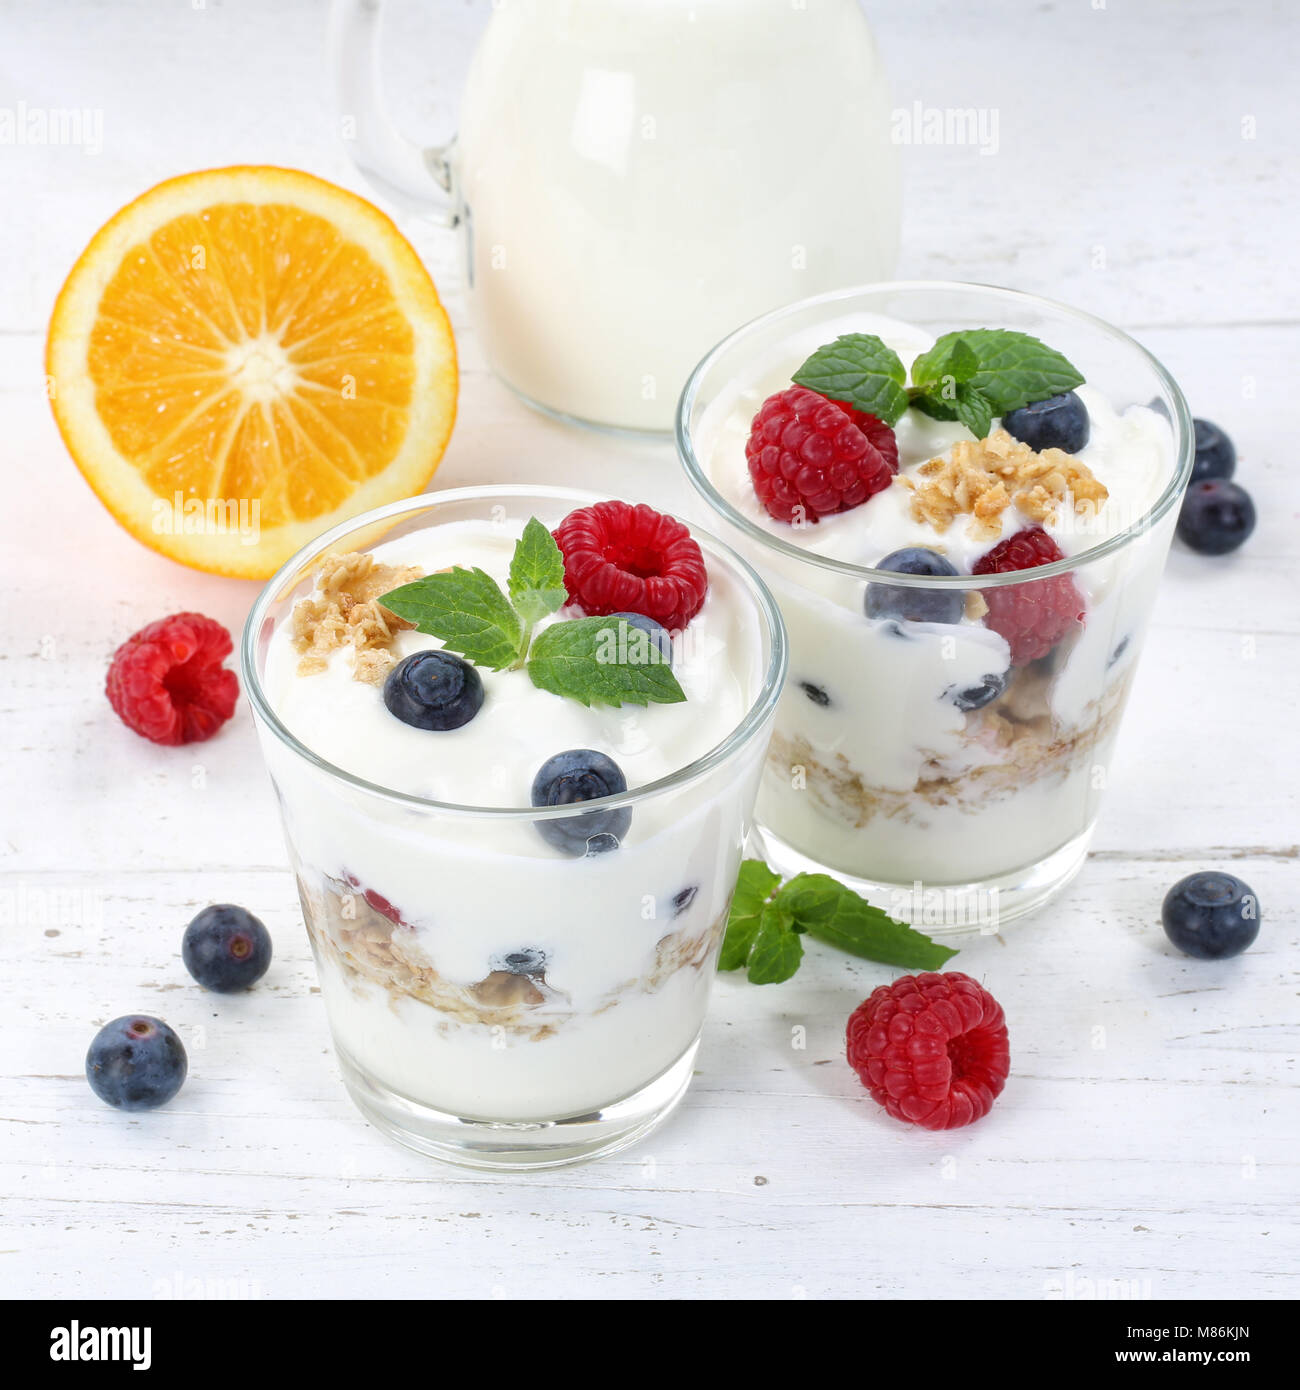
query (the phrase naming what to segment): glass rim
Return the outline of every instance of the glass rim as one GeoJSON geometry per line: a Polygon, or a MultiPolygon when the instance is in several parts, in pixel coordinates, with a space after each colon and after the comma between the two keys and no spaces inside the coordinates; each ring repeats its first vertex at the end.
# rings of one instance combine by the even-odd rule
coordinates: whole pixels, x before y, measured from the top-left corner
{"type": "Polygon", "coordinates": [[[318,557],[346,536],[382,522],[447,501],[499,498],[541,497],[587,505],[607,499],[603,494],[547,485],[470,485],[418,494],[357,515],[334,526],[297,551],[268,580],[254,602],[245,621],[240,641],[241,676],[253,714],[287,749],[309,765],[359,791],[405,807],[463,817],[497,821],[529,821],[571,819],[586,813],[634,806],[695,782],[724,763],[759,731],[775,709],[788,671],[788,647],[784,622],[775,600],[754,567],[731,547],[700,527],[684,522],[708,554],[716,554],[742,582],[768,631],[770,650],[759,691],[736,726],[724,738],[693,761],[659,779],[621,793],[569,805],[550,807],[496,807],[449,802],[400,791],[349,772],[316,753],[287,728],[268,699],[257,668],[257,641],[272,603],[299,581],[318,557]]]}
{"type": "Polygon", "coordinates": [[[690,483],[716,514],[767,549],[811,566],[860,580],[908,588],[978,590],[1031,582],[1069,573],[1120,550],[1151,530],[1168,512],[1184,491],[1194,463],[1194,434],[1189,407],[1175,379],[1158,358],[1124,331],[1088,312],[1039,295],[978,282],[911,280],[873,282],[826,292],[777,307],[739,326],[716,344],[692,370],[679,397],[674,430],[677,452],[690,483]],[[805,549],[758,526],[719,491],[694,452],[689,423],[705,375],[723,353],[755,331],[807,309],[853,299],[867,292],[955,292],[973,290],[988,292],[1069,317],[1133,351],[1149,365],[1170,400],[1175,437],[1175,468],[1157,500],[1135,522],[1085,550],[1031,570],[980,575],[918,576],[860,565],[805,549]]]}

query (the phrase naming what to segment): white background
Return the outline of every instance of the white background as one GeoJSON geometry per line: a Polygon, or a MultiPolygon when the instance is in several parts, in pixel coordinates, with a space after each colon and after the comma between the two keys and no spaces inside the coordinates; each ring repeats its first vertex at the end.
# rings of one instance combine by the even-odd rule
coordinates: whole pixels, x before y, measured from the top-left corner
{"type": "MultiPolygon", "coordinates": [[[[194,607],[239,628],[255,586],[194,574],[153,555],[116,528],[65,457],[43,397],[42,336],[57,287],[89,236],[117,207],[165,175],[234,161],[294,164],[360,189],[336,136],[325,76],[322,4],[244,0],[10,0],[0,5],[0,104],[102,109],[104,149],[0,147],[0,453],[4,466],[0,879],[4,951],[0,1061],[0,1294],[143,1296],[210,1289],[260,1296],[1054,1296],[1296,1296],[1300,1107],[1296,1106],[1297,608],[1297,143],[1295,7],[1186,0],[870,4],[899,105],[997,107],[1000,149],[909,147],[901,276],[989,280],[1070,300],[1131,330],[1174,370],[1194,407],[1232,432],[1261,523],[1245,550],[1217,562],[1175,551],[1129,712],[1093,857],[1066,897],[1035,920],[967,948],[953,964],[986,981],[1009,1014],[1014,1073],[992,1116],[968,1130],[937,1136],[895,1125],[871,1103],[841,1057],[848,1011],[891,972],[814,945],[798,978],[779,988],[721,979],[694,1088],[675,1120],[640,1149],[593,1166],[499,1180],[442,1167],[387,1144],[358,1118],[340,1088],[273,805],[245,709],[215,742],[159,750],[124,731],[101,694],[106,663],[116,643],[159,614],[194,607]],[[192,1077],[171,1107],[132,1118],[94,1100],[81,1069],[97,1024],[134,1009],[162,1014],[187,1038],[192,1077]],[[1187,960],[1164,944],[1157,913],[1165,887],[1194,867],[1236,871],[1259,891],[1265,925],[1249,954],[1221,965],[1187,960]],[[209,900],[247,903],[277,939],[272,973],[248,996],[218,1000],[190,982],[179,960],[180,931],[209,900]],[[40,917],[54,890],[79,890],[82,910],[52,923],[40,917]]],[[[682,497],[671,452],[568,431],[529,412],[488,376],[462,313],[450,233],[405,221],[437,278],[458,333],[463,375],[459,424],[435,485],[516,479],[581,484],[673,505],[682,497]]],[[[395,4],[391,67],[399,112],[428,139],[451,132],[461,74],[487,9],[483,0],[395,4]]]]}

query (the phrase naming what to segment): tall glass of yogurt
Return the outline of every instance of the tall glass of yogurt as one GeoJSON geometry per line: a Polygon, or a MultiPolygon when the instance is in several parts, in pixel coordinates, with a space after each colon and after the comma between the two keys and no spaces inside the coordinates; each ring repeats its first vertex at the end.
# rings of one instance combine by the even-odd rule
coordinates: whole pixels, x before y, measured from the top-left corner
{"type": "MultiPolygon", "coordinates": [[[[476,718],[448,732],[413,727],[390,714],[380,686],[356,676],[375,623],[367,617],[358,647],[314,639],[304,659],[304,619],[322,615],[320,632],[357,618],[361,600],[419,572],[476,565],[504,584],[514,545],[530,517],[553,529],[570,512],[599,500],[559,488],[460,488],[383,507],[327,533],[302,551],[271,581],[250,612],[242,645],[243,677],[282,817],[340,1070],[353,1101],[382,1132],[426,1154],[488,1169],[556,1166],[613,1152],[640,1138],[671,1113],[692,1074],[721,937],[786,666],[783,621],[761,581],[742,557],[695,530],[709,576],[704,605],[672,642],[672,670],[687,698],[683,703],[587,707],[534,686],[525,672],[480,670],[486,697],[476,718]],[[623,769],[627,791],[575,804],[538,804],[529,787],[548,757],[571,748],[596,750],[623,769]]],[[[388,662],[442,645],[414,629],[385,634],[388,662]]]]}
{"type": "Polygon", "coordinates": [[[702,516],[756,565],[776,596],[790,633],[790,675],[779,709],[756,814],[763,852],[780,869],[829,871],[902,918],[936,932],[986,931],[1040,906],[1061,890],[1085,860],[1119,727],[1193,456],[1191,417],[1178,387],[1160,363],[1124,333],[1082,312],[1025,294],[972,284],[882,283],[810,298],[759,318],[722,341],[693,372],[680,401],[676,442],[702,516]],[[1091,422],[1087,442],[1068,459],[1026,451],[994,422],[986,441],[961,425],[907,409],[895,425],[898,471],[887,487],[859,506],[796,525],[772,516],[757,497],[745,455],[755,413],[818,348],[846,334],[874,334],[909,364],[945,333],[998,327],[1032,335],[1066,356],[1086,379],[1075,391],[1091,422]],[[1045,506],[1029,486],[988,524],[963,510],[962,468],[1001,452],[1014,468],[1056,459],[1070,484],[1045,506]],[[996,544],[1029,528],[1046,531],[1061,559],[1021,572],[976,572],[996,544]],[[1000,634],[1008,604],[1030,614],[1040,602],[1071,610],[1067,633],[1049,644],[1000,634]],[[941,554],[952,574],[904,574],[879,564],[910,546],[941,554]]]}

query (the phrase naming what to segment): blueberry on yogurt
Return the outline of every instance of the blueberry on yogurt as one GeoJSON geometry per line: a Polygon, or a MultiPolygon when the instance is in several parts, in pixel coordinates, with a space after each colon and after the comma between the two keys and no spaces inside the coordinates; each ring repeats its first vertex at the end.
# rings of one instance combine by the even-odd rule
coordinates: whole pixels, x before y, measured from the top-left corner
{"type": "MultiPolygon", "coordinates": [[[[866,615],[871,619],[892,618],[908,621],[954,624],[962,619],[966,596],[961,589],[903,587],[880,583],[868,583],[864,603],[866,615]]],[[[877,563],[876,568],[908,575],[955,577],[959,572],[946,558],[934,551],[920,547],[908,547],[890,553],[877,563]]]]}
{"type": "Polygon", "coordinates": [[[532,977],[538,977],[544,975],[547,959],[545,952],[537,948],[527,947],[492,958],[490,962],[491,970],[532,977]]]}
{"type": "Polygon", "coordinates": [[[461,657],[443,650],[429,650],[415,653],[399,662],[386,677],[383,692],[384,704],[391,713],[412,727],[433,731],[451,731],[469,723],[478,713],[484,701],[483,685],[477,670],[461,657]]]}
{"type": "Polygon", "coordinates": [[[1068,391],[1008,412],[1002,419],[1002,427],[1014,437],[1038,452],[1056,447],[1068,453],[1076,453],[1087,445],[1090,434],[1090,422],[1086,406],[1074,391],[1068,391]]]}
{"type": "MultiPolygon", "coordinates": [[[[552,755],[537,771],[531,789],[531,804],[535,807],[567,806],[618,794],[627,790],[626,778],[617,763],[607,755],[591,749],[571,749],[552,755]]],[[[631,821],[631,808],[623,807],[534,822],[538,831],[549,844],[574,858],[603,853],[617,848],[631,821]]]]}

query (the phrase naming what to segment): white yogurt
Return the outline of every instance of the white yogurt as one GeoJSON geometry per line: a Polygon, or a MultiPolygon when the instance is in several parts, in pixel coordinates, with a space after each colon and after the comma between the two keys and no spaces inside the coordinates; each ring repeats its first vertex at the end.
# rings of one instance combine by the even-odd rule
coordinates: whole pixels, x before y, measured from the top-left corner
{"type": "MultiPolygon", "coordinates": [[[[718,932],[734,881],[766,740],[763,730],[733,757],[695,779],[638,802],[617,850],[571,859],[542,839],[531,816],[474,815],[406,805],[369,794],[312,766],[275,739],[264,740],[302,890],[332,1029],[340,1049],[389,1090],[446,1113],[485,1120],[528,1121],[591,1111],[640,1090],[687,1051],[700,1030],[715,962],[718,932]],[[536,997],[500,1008],[481,992],[503,985],[536,997]],[[529,953],[543,966],[526,970],[505,960],[529,953]],[[388,973],[394,952],[402,956],[396,979],[388,973]]],[[[338,768],[398,792],[469,806],[528,807],[533,774],[550,755],[568,748],[592,748],[614,757],[634,790],[686,767],[727,739],[759,697],[765,673],[760,619],[751,598],[731,572],[708,557],[711,585],[702,611],[676,640],[673,669],[688,697],[684,704],[592,709],[535,688],[525,671],[480,672],[486,695],[479,715],[457,731],[415,730],[387,712],[380,687],[353,680],[350,650],[338,648],[322,673],[301,675],[287,619],[272,636],[263,679],[268,698],[286,727],[312,751],[338,768]]],[[[431,571],[452,564],[482,567],[503,585],[519,526],[455,521],[375,547],[377,561],[431,571]]],[[[440,645],[434,638],[407,631],[399,637],[398,655],[440,645]]]]}
{"type": "MultiPolygon", "coordinates": [[[[1044,718],[1033,730],[1045,752],[1037,764],[1024,764],[1028,745],[1006,747],[986,712],[965,713],[953,703],[953,693],[1011,673],[1008,644],[976,617],[948,625],[870,620],[864,614],[865,580],[779,553],[749,538],[738,540],[778,597],[789,631],[792,665],[757,815],[761,824],[811,859],[872,882],[946,884],[984,880],[1032,864],[1088,830],[1095,815],[1103,765],[1167,549],[1168,526],[1074,572],[1086,612],[1083,629],[1058,647],[1056,670],[1042,692],[1044,718]]],[[[895,427],[900,459],[899,480],[858,508],[797,527],[771,518],[754,492],[743,451],[754,416],[765,397],[789,385],[791,372],[817,347],[847,332],[875,333],[909,363],[933,341],[914,327],[876,315],[856,315],[805,330],[720,393],[697,424],[696,451],[717,490],[755,526],[811,555],[871,567],[894,550],[915,545],[939,551],[963,574],[993,545],[1034,522],[1009,507],[1000,536],[974,535],[964,514],[942,532],[912,514],[912,492],[901,479],[917,479],[920,466],[972,435],[962,426],[908,410],[895,427]]],[[[1129,527],[1148,512],[1170,477],[1174,462],[1172,431],[1164,415],[1144,406],[1117,413],[1103,394],[1085,385],[1077,389],[1091,416],[1090,442],[1076,454],[1108,489],[1108,498],[1092,515],[1077,517],[1068,497],[1044,527],[1070,557],[1129,527]]]]}

